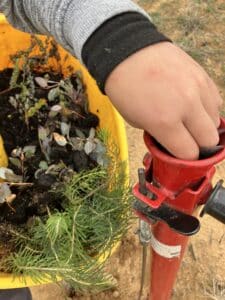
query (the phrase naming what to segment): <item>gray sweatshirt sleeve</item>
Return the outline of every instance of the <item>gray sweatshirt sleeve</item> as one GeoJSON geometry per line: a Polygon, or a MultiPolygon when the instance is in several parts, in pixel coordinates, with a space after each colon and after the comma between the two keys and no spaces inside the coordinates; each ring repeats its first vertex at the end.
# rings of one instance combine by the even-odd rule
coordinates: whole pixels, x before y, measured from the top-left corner
{"type": "Polygon", "coordinates": [[[68,50],[80,60],[82,61],[82,49],[85,43],[92,34],[106,21],[117,15],[128,12],[137,12],[149,17],[140,7],[130,0],[0,0],[0,12],[3,12],[10,23],[15,27],[23,31],[52,35],[64,48],[68,50]]]}

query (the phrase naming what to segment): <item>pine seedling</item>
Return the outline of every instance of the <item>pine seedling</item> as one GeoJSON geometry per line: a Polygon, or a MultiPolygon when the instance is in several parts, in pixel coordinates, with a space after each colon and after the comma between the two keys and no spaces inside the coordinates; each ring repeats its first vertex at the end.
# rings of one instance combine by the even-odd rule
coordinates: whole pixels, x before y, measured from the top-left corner
{"type": "Polygon", "coordinates": [[[35,223],[28,231],[13,235],[17,246],[18,250],[5,260],[4,264],[4,268],[15,274],[21,274],[31,276],[34,281],[39,282],[44,278],[55,281],[60,278],[69,283],[76,291],[87,292],[97,292],[112,287],[115,283],[114,279],[104,271],[104,265],[106,260],[110,255],[115,245],[122,237],[130,224],[131,216],[131,199],[129,187],[126,183],[127,181],[124,171],[124,165],[117,161],[116,165],[105,167],[98,167],[91,170],[82,172],[75,175],[57,191],[53,191],[61,200],[63,208],[63,212],[49,212],[49,215],[41,219],[36,217],[35,223]]]}

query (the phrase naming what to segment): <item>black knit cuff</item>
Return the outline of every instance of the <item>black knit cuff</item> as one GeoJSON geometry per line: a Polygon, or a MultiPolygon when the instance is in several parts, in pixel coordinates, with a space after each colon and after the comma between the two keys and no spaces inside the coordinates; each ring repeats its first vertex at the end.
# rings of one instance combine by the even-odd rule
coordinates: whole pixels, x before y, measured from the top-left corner
{"type": "Polygon", "coordinates": [[[107,77],[115,67],[129,56],[139,50],[147,46],[164,41],[172,41],[158,31],[156,27],[143,15],[138,13],[128,12],[116,16],[107,21],[91,35],[85,44],[82,51],[82,58],[86,66],[90,73],[95,79],[101,91],[104,93],[104,88],[107,77]]]}

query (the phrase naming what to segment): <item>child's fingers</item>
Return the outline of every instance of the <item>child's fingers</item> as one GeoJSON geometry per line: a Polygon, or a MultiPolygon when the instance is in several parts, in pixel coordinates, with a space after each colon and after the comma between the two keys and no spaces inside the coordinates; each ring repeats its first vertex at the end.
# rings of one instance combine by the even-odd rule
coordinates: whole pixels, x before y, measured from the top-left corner
{"type": "Polygon", "coordinates": [[[193,160],[198,159],[199,153],[199,148],[197,144],[185,126],[180,122],[180,123],[175,124],[174,127],[167,128],[167,131],[166,129],[162,127],[157,129],[155,135],[153,131],[152,134],[158,142],[162,145],[171,153],[176,157],[179,158],[187,160],[193,160]]]}
{"type": "Polygon", "coordinates": [[[192,111],[188,114],[187,118],[184,122],[184,124],[187,129],[195,140],[199,147],[211,147],[217,145],[219,141],[219,137],[217,129],[215,124],[212,119],[201,104],[200,102],[196,101],[196,105],[192,107],[192,111]]]}
{"type": "Polygon", "coordinates": [[[213,81],[209,78],[208,81],[208,88],[202,88],[201,91],[201,100],[204,107],[206,111],[213,121],[216,127],[218,128],[220,124],[220,123],[219,109],[223,103],[222,97],[221,97],[217,88],[213,81]]]}

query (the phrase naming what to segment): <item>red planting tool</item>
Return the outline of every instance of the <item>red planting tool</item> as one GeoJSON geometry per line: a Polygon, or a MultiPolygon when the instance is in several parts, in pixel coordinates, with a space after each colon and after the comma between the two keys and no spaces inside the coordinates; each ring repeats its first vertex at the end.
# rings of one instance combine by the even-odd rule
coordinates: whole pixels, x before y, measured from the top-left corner
{"type": "Polygon", "coordinates": [[[136,213],[144,223],[150,224],[150,231],[146,230],[146,226],[141,225],[144,231],[140,228],[140,239],[143,245],[150,241],[152,250],[151,261],[151,271],[150,296],[149,300],[169,300],[171,296],[172,290],[181,261],[188,241],[188,237],[198,232],[200,228],[200,222],[193,214],[198,206],[204,205],[200,215],[203,216],[206,212],[225,224],[225,190],[222,186],[222,181],[219,181],[213,189],[211,181],[215,171],[215,164],[221,161],[225,158],[225,120],[221,118],[221,124],[219,129],[220,137],[219,145],[213,148],[207,149],[200,149],[200,158],[196,161],[188,161],[178,159],[172,156],[148,134],[144,132],[144,141],[149,151],[144,158],[144,168],[139,170],[139,182],[134,186],[133,190],[136,200],[134,204],[134,208],[136,213]]]}

